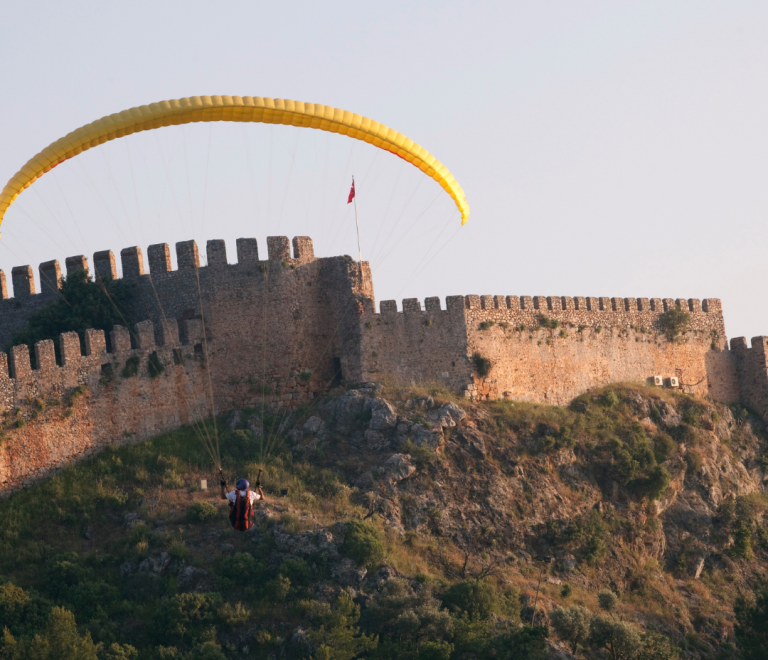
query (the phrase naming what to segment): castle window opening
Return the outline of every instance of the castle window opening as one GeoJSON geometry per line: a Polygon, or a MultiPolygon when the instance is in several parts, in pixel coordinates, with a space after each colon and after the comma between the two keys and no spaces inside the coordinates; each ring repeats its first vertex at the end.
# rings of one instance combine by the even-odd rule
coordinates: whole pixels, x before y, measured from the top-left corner
{"type": "Polygon", "coordinates": [[[339,357],[333,357],[333,367],[334,373],[332,383],[333,386],[337,386],[341,384],[343,378],[341,360],[339,357]]]}

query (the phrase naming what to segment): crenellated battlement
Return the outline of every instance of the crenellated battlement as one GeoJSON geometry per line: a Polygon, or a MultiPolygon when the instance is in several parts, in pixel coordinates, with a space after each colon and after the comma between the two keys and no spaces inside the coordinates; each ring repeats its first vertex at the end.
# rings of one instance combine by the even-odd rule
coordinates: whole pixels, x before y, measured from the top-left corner
{"type": "MultiPolygon", "coordinates": [[[[240,265],[252,266],[259,263],[258,244],[256,238],[241,238],[236,241],[237,262],[228,263],[225,241],[221,240],[208,240],[206,246],[206,266],[201,266],[198,246],[194,240],[178,242],[175,246],[177,270],[182,271],[197,268],[217,268],[240,265]]],[[[138,246],[126,247],[120,251],[120,256],[123,278],[132,279],[149,274],[154,275],[172,272],[170,246],[165,243],[148,246],[147,259],[149,270],[145,270],[145,263],[142,249],[138,246]]],[[[29,265],[17,266],[12,269],[13,298],[22,299],[49,292],[54,292],[61,286],[62,272],[58,259],[40,263],[38,270],[41,291],[37,290],[33,268],[29,265]]],[[[306,236],[294,237],[291,242],[286,236],[267,237],[268,257],[264,263],[275,262],[286,262],[290,265],[304,264],[315,260],[312,239],[306,236]],[[294,253],[291,257],[291,244],[294,253]]],[[[111,250],[102,250],[93,254],[94,274],[100,278],[118,279],[115,255],[111,250]]],[[[88,260],[83,254],[65,258],[66,277],[79,270],[90,272],[88,260]]],[[[7,288],[5,271],[0,270],[0,300],[10,299],[7,288]]]]}
{"type": "MultiPolygon", "coordinates": [[[[81,383],[92,384],[93,378],[100,379],[108,364],[111,371],[122,369],[131,358],[145,358],[154,353],[161,364],[180,364],[180,359],[185,353],[188,359],[194,359],[196,350],[200,354],[199,344],[202,340],[202,322],[196,318],[183,321],[183,333],[179,333],[179,326],[174,318],[157,324],[150,320],[135,324],[131,332],[123,326],[115,326],[110,334],[110,350],[103,330],[89,329],[84,332],[84,351],[77,332],[62,333],[58,340],[62,364],[57,364],[54,341],[44,340],[34,344],[34,366],[28,345],[13,346],[7,354],[0,351],[0,388],[6,384],[27,396],[30,384],[35,386],[40,396],[81,383]],[[190,349],[179,354],[178,349],[190,349]]],[[[141,377],[149,375],[145,364],[136,373],[141,377]]]]}
{"type": "MultiPolygon", "coordinates": [[[[722,314],[721,301],[717,299],[686,299],[582,297],[471,295],[446,297],[446,310],[458,310],[469,309],[553,312],[568,311],[613,312],[652,312],[657,315],[675,308],[692,313],[722,314]]],[[[406,312],[422,311],[422,306],[417,298],[402,299],[401,311],[406,312]]],[[[440,297],[427,297],[424,302],[424,311],[442,311],[440,297]]],[[[380,313],[397,313],[397,300],[386,300],[380,302],[380,313]]]]}
{"type": "MultiPolygon", "coordinates": [[[[672,309],[678,309],[690,313],[690,326],[692,330],[714,332],[724,337],[724,326],[720,299],[698,299],[534,296],[466,295],[446,297],[444,309],[438,296],[425,298],[423,307],[418,299],[403,299],[400,310],[395,300],[381,301],[379,314],[385,319],[397,314],[411,315],[417,313],[429,316],[433,322],[439,317],[436,313],[461,315],[470,325],[475,322],[490,321],[530,327],[538,325],[542,316],[567,324],[573,324],[581,327],[612,326],[643,327],[650,329],[658,326],[660,315],[672,309]]],[[[364,308],[367,314],[377,316],[370,303],[364,308]]]]}
{"type": "MultiPolygon", "coordinates": [[[[5,272],[0,269],[0,347],[7,346],[14,332],[23,328],[30,316],[58,298],[64,273],[68,278],[76,271],[85,271],[100,279],[132,281],[140,285],[137,313],[139,317],[148,315],[159,321],[163,315],[159,310],[147,311],[158,306],[156,298],[160,296],[160,306],[174,307],[174,301],[184,300],[188,310],[190,300],[197,295],[198,277],[202,287],[207,287],[214,278],[219,285],[229,274],[235,282],[245,272],[264,272],[272,266],[271,274],[279,276],[280,271],[306,266],[316,260],[311,238],[304,236],[294,237],[291,242],[286,236],[267,237],[266,260],[259,260],[259,245],[255,238],[241,238],[236,241],[236,261],[230,264],[224,240],[208,240],[206,246],[205,265],[201,265],[200,253],[196,241],[182,241],[175,244],[177,269],[172,268],[171,247],[164,243],[147,246],[146,255],[140,246],[125,247],[119,253],[122,277],[118,277],[116,254],[110,250],[97,251],[92,255],[93,271],[86,256],[80,255],[65,257],[65,274],[58,260],[47,261],[39,264],[37,278],[31,265],[15,266],[11,272],[13,297],[9,296],[5,272]]],[[[172,316],[183,313],[173,309],[172,316]]]]}

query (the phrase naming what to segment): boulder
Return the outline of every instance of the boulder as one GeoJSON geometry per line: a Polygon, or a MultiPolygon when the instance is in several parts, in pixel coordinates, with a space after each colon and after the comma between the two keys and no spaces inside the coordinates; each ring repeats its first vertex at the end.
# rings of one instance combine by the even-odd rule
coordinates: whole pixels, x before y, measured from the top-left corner
{"type": "Polygon", "coordinates": [[[208,575],[207,571],[193,566],[185,566],[177,573],[177,584],[180,588],[184,589],[192,587],[199,579],[208,575]]]}
{"type": "Polygon", "coordinates": [[[660,401],[658,406],[661,417],[661,423],[668,429],[670,429],[678,426],[682,423],[682,419],[675,409],[675,408],[663,401],[660,401]]]}
{"type": "Polygon", "coordinates": [[[375,403],[372,408],[372,414],[369,426],[370,430],[378,431],[387,430],[395,427],[397,423],[397,416],[394,408],[390,403],[383,399],[374,399],[375,403]]]}
{"type": "Polygon", "coordinates": [[[323,428],[324,424],[323,420],[319,417],[313,416],[306,420],[303,426],[303,431],[305,434],[309,434],[313,435],[319,432],[323,428]]]}
{"type": "Polygon", "coordinates": [[[383,465],[383,477],[392,483],[396,483],[405,479],[413,475],[417,470],[411,460],[411,456],[407,454],[393,454],[383,465]]]}
{"type": "Polygon", "coordinates": [[[350,390],[328,403],[325,409],[332,418],[336,425],[338,430],[342,433],[348,431],[352,424],[358,420],[362,414],[367,397],[356,390],[350,390]]]}
{"type": "Polygon", "coordinates": [[[389,580],[401,576],[396,569],[385,565],[367,578],[367,583],[379,589],[383,584],[389,580]]]}
{"type": "Polygon", "coordinates": [[[423,410],[427,411],[434,408],[435,404],[434,399],[430,396],[422,396],[412,400],[410,407],[417,409],[423,410]]]}
{"type": "Polygon", "coordinates": [[[443,405],[440,409],[441,418],[449,417],[455,423],[449,426],[453,426],[457,424],[466,417],[466,412],[454,403],[450,402],[443,405]]]}
{"type": "Polygon", "coordinates": [[[409,439],[415,444],[420,447],[431,449],[435,449],[441,444],[444,438],[441,426],[438,430],[433,430],[425,427],[421,424],[415,424],[410,428],[409,439]]]}
{"type": "Polygon", "coordinates": [[[163,552],[158,555],[148,557],[139,564],[139,571],[152,574],[150,575],[158,576],[164,572],[168,567],[171,561],[171,556],[167,552],[163,552]]]}
{"type": "Polygon", "coordinates": [[[364,443],[366,448],[370,450],[377,450],[382,448],[386,444],[386,440],[383,434],[378,431],[367,429],[364,434],[364,443]]]}
{"type": "Polygon", "coordinates": [[[332,571],[333,578],[342,586],[353,586],[361,583],[367,574],[367,568],[358,568],[354,561],[348,558],[344,558],[333,566],[332,571]]]}

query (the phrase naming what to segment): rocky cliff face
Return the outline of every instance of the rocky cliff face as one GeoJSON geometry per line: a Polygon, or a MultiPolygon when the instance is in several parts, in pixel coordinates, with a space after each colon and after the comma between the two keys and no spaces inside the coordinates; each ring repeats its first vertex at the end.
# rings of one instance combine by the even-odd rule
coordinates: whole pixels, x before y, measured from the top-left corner
{"type": "Polygon", "coordinates": [[[693,657],[710,657],[722,643],[733,639],[733,603],[740,591],[750,591],[756,575],[768,566],[768,536],[762,524],[768,501],[765,496],[764,436],[763,424],[746,411],[659,389],[620,386],[589,393],[575,400],[568,409],[507,402],[477,405],[450,399],[446,394],[388,390],[372,385],[343,393],[318,407],[289,433],[289,445],[296,456],[340,470],[358,490],[357,498],[392,529],[424,546],[424,552],[450,577],[504,576],[532,599],[540,570],[544,586],[537,599],[541,622],[553,607],[579,602],[597,610],[595,594],[606,587],[620,595],[622,614],[644,629],[661,631],[693,657]]]}

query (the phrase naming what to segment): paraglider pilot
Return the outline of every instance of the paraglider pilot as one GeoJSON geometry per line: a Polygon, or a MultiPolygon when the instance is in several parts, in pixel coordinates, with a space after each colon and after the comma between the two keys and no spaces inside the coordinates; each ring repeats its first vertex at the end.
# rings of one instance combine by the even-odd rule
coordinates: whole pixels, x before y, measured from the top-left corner
{"type": "Polygon", "coordinates": [[[235,490],[226,493],[227,483],[222,477],[220,484],[221,488],[220,495],[222,499],[228,500],[230,509],[229,518],[234,529],[238,531],[247,531],[253,524],[251,519],[254,503],[258,501],[265,501],[265,497],[260,482],[260,477],[262,470],[259,470],[256,483],[256,490],[250,490],[250,485],[247,479],[241,478],[237,480],[235,490]]]}

